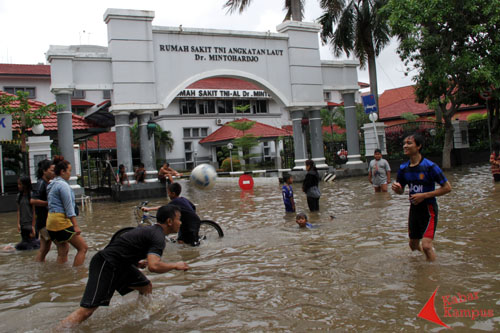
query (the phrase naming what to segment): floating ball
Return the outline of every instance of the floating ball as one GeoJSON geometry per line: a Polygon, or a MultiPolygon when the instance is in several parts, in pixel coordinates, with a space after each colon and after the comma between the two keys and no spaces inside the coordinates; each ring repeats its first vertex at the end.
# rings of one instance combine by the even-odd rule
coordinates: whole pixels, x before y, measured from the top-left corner
{"type": "Polygon", "coordinates": [[[216,181],[217,175],[216,171],[214,167],[208,164],[200,164],[192,170],[190,177],[190,181],[197,187],[205,190],[210,189],[214,186],[216,181]]]}

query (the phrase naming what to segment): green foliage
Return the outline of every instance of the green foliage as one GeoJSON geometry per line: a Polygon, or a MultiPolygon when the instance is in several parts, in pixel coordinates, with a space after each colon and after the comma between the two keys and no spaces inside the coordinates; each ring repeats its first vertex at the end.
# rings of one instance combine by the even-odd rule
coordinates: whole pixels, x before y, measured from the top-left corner
{"type": "Polygon", "coordinates": [[[482,120],[487,119],[488,115],[487,113],[482,114],[480,113],[473,113],[467,116],[467,120],[468,122],[472,122],[482,120]]]}
{"type": "Polygon", "coordinates": [[[401,118],[406,120],[410,122],[412,122],[416,121],[419,117],[416,115],[410,112],[403,112],[400,116],[401,118]]]}
{"type": "Polygon", "coordinates": [[[247,111],[251,108],[251,104],[247,104],[245,105],[238,105],[234,107],[237,113],[246,113],[246,111],[247,111]]]}
{"type": "MultiPolygon", "coordinates": [[[[443,150],[443,167],[449,167],[452,138],[451,119],[461,105],[470,105],[485,102],[479,98],[479,93],[500,86],[500,28],[500,0],[455,0],[451,1],[433,0],[390,0],[384,9],[390,16],[390,23],[393,31],[398,37],[400,41],[398,52],[405,64],[407,74],[411,71],[415,73],[416,88],[415,93],[418,102],[436,105],[438,119],[442,116],[448,129],[443,150]]],[[[492,117],[492,132],[498,132],[500,128],[499,115],[500,101],[500,91],[497,89],[492,91],[489,107],[492,117]]]]}
{"type": "Polygon", "coordinates": [[[23,157],[23,169],[26,174],[29,174],[28,157],[26,151],[26,142],[27,130],[35,125],[41,124],[43,118],[49,116],[51,112],[55,112],[63,106],[58,106],[54,104],[40,106],[35,109],[29,104],[28,92],[18,91],[16,95],[0,95],[0,114],[10,114],[12,117],[12,122],[20,125],[17,135],[21,142],[21,154],[23,157]]]}
{"type": "Polygon", "coordinates": [[[47,105],[38,107],[37,109],[33,109],[29,103],[28,92],[18,91],[16,96],[6,95],[0,95],[0,113],[12,115],[12,121],[20,124],[21,130],[22,132],[35,125],[41,124],[43,118],[49,116],[51,112],[56,112],[59,107],[54,104],[47,105]]]}
{"type": "MultiPolygon", "coordinates": [[[[163,131],[161,127],[157,123],[154,132],[154,137],[155,151],[158,152],[162,144],[168,151],[172,151],[174,143],[174,140],[170,131],[163,131]]],[[[131,141],[132,145],[138,147],[140,144],[140,136],[137,122],[130,129],[131,141]]]]}
{"type": "MultiPolygon", "coordinates": [[[[231,160],[228,156],[228,158],[224,159],[221,165],[221,169],[224,171],[228,172],[231,171],[231,160]]],[[[239,159],[238,159],[234,157],[231,159],[233,160],[232,165],[233,163],[233,171],[240,171],[241,169],[241,165],[239,159]]]]}
{"type": "Polygon", "coordinates": [[[243,133],[248,130],[252,128],[256,122],[257,121],[253,121],[247,120],[249,121],[236,121],[230,122],[225,124],[225,126],[229,126],[243,132],[243,133]]]}
{"type": "Polygon", "coordinates": [[[489,143],[488,128],[487,119],[478,119],[480,120],[470,121],[468,125],[468,134],[470,147],[470,151],[489,151],[489,143]]]}
{"type": "MultiPolygon", "coordinates": [[[[284,9],[287,13],[283,21],[292,19],[297,21],[301,21],[304,16],[304,12],[305,0],[285,0],[284,3],[284,9]]],[[[223,8],[227,9],[227,13],[239,12],[240,14],[246,10],[251,4],[252,0],[226,0],[225,4],[224,4],[223,8]]]]}
{"type": "Polygon", "coordinates": [[[234,128],[242,132],[243,134],[241,137],[237,138],[233,141],[236,148],[240,148],[243,153],[243,158],[245,161],[246,166],[248,166],[250,162],[250,158],[258,155],[252,154],[250,152],[251,149],[259,144],[259,137],[252,134],[245,134],[245,132],[252,128],[256,122],[254,121],[234,121],[225,124],[225,126],[229,126],[234,128]]]}

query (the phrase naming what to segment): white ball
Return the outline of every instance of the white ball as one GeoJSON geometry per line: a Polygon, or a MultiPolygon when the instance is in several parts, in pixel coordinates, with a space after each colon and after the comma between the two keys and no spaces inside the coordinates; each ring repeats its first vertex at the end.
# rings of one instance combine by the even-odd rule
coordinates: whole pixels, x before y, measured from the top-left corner
{"type": "Polygon", "coordinates": [[[201,189],[207,190],[212,188],[215,184],[216,179],[217,175],[216,171],[214,167],[208,164],[200,164],[192,170],[190,177],[190,181],[197,187],[201,189]]]}

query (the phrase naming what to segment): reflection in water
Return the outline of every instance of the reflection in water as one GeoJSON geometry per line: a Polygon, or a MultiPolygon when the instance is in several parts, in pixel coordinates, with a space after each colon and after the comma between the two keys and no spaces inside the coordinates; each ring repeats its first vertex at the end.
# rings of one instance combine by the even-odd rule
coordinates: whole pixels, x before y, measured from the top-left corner
{"type": "MultiPolygon", "coordinates": [[[[142,298],[133,293],[125,297],[115,296],[110,307],[101,308],[77,330],[83,332],[174,331],[309,331],[313,330],[366,331],[438,331],[440,326],[416,317],[437,286],[436,311],[444,322],[458,331],[482,330],[499,331],[498,300],[499,290],[500,184],[493,184],[487,165],[453,170],[446,173],[453,187],[453,193],[439,198],[440,216],[435,244],[438,259],[436,263],[428,264],[423,255],[409,250],[407,233],[408,197],[386,193],[374,194],[366,178],[342,179],[322,185],[321,212],[308,214],[311,223],[320,226],[315,229],[298,229],[295,223],[295,214],[285,214],[279,185],[257,185],[252,192],[243,192],[235,185],[218,183],[213,190],[205,192],[185,186],[185,195],[197,204],[201,217],[216,220],[223,226],[226,236],[221,241],[192,248],[169,243],[164,252],[164,261],[186,261],[192,268],[186,272],[176,271],[161,275],[148,274],[154,285],[153,298],[142,298]],[[479,292],[479,299],[456,307],[464,309],[493,309],[496,314],[491,318],[445,318],[441,296],[479,292]]],[[[135,202],[119,203],[93,203],[93,213],[82,212],[79,221],[89,246],[89,253],[83,268],[55,265],[56,254],[54,250],[49,253],[46,264],[33,263],[34,252],[0,255],[0,332],[47,331],[78,306],[85,285],[89,260],[97,250],[105,246],[113,233],[119,228],[135,224],[133,209],[135,202]]],[[[16,242],[19,237],[15,231],[15,214],[1,214],[0,219],[0,245],[16,242]]],[[[300,191],[295,190],[297,209],[307,211],[306,197],[300,191]]],[[[153,205],[166,201],[161,199],[154,199],[153,205]]],[[[76,253],[71,249],[70,258],[76,253]]]]}

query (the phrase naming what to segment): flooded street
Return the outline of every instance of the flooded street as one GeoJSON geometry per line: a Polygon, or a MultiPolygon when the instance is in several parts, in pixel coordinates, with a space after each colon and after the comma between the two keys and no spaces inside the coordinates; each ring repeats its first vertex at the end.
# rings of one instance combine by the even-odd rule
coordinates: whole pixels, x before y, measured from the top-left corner
{"type": "MultiPolygon", "coordinates": [[[[437,332],[446,328],[416,316],[439,286],[434,306],[438,315],[444,323],[458,332],[500,331],[500,184],[494,184],[488,165],[452,169],[445,173],[452,185],[452,193],[438,198],[439,218],[435,243],[437,262],[428,264],[423,254],[409,251],[407,234],[408,196],[389,193],[374,194],[366,178],[349,178],[321,184],[320,213],[310,214],[299,182],[293,185],[298,211],[306,211],[315,229],[297,229],[294,214],[285,215],[280,184],[257,185],[251,193],[243,193],[235,184],[217,183],[214,189],[205,192],[191,188],[186,184],[182,194],[196,204],[200,217],[217,221],[225,231],[224,239],[194,248],[168,243],[163,255],[163,261],[186,261],[192,268],[186,272],[174,271],[161,275],[146,273],[153,283],[153,298],[144,298],[132,293],[123,298],[116,293],[109,307],[101,307],[75,332],[165,332],[169,331],[296,332],[320,331],[353,332],[437,332]],[[443,296],[476,293],[476,299],[451,305],[443,301],[443,296]],[[455,309],[478,310],[486,316],[477,318],[452,316],[455,309]]],[[[94,202],[92,213],[83,211],[78,221],[90,249],[83,267],[76,269],[69,267],[76,251],[71,247],[68,264],[57,266],[55,248],[49,253],[46,264],[34,263],[35,252],[0,253],[0,332],[48,332],[62,319],[78,307],[86,283],[90,258],[109,241],[112,234],[119,228],[136,224],[133,209],[139,202],[94,202]]],[[[0,246],[16,242],[21,238],[16,232],[16,213],[0,214],[0,246]]],[[[166,199],[152,199],[150,205],[165,203],[166,199]]]]}

